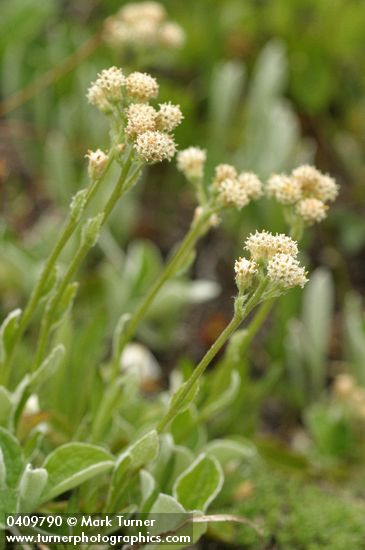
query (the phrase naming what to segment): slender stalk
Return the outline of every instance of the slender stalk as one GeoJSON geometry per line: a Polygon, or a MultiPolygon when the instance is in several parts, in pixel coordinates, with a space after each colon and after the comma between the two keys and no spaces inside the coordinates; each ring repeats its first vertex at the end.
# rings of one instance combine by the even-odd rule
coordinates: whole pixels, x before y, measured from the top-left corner
{"type": "Polygon", "coordinates": [[[133,337],[140,323],[163,286],[169,279],[173,277],[192,251],[200,237],[204,234],[207,227],[207,222],[212,214],[208,209],[198,220],[193,222],[188,232],[178,248],[144,298],[137,309],[128,322],[125,330],[122,334],[121,338],[117,347],[117,353],[113,358],[113,377],[117,375],[119,367],[118,363],[120,355],[124,348],[133,337]]]}
{"type": "Polygon", "coordinates": [[[40,364],[44,356],[48,340],[48,337],[52,327],[51,323],[55,311],[66,289],[89,249],[89,243],[86,242],[83,246],[82,245],[74,257],[65,274],[62,281],[52,299],[47,304],[41,323],[41,329],[35,358],[32,370],[34,372],[40,364]]]}
{"type": "Polygon", "coordinates": [[[210,363],[246,317],[259,302],[264,290],[267,285],[267,281],[263,280],[259,285],[257,289],[245,305],[239,306],[240,296],[236,300],[235,314],[230,322],[210,348],[194,370],[190,377],[179,390],[171,402],[172,403],[166,413],[157,426],[157,432],[161,433],[179,412],[181,407],[189,393],[191,392],[194,386],[203,374],[210,363]]]}
{"type": "Polygon", "coordinates": [[[246,332],[241,342],[240,349],[242,351],[246,351],[247,348],[260,328],[270,312],[272,308],[274,303],[274,299],[268,299],[261,304],[254,316],[251,322],[247,328],[246,332]]]}
{"type": "MultiPolygon", "coordinates": [[[[36,370],[44,357],[50,333],[52,329],[52,322],[53,316],[62,298],[67,287],[87,254],[93,243],[85,242],[80,248],[74,257],[65,274],[56,291],[47,304],[41,323],[41,329],[38,341],[36,354],[32,370],[36,370]]],[[[127,179],[129,169],[131,164],[131,154],[123,167],[119,178],[110,197],[107,202],[102,212],[101,226],[104,225],[117,202],[120,198],[131,186],[139,175],[141,168],[139,164],[127,179]]]]}
{"type": "MultiPolygon", "coordinates": [[[[6,363],[3,365],[1,377],[3,381],[7,380],[9,372],[14,356],[14,352],[17,344],[26,330],[33,315],[39,304],[45,286],[52,272],[61,253],[78,226],[80,219],[76,218],[71,213],[54,247],[45,263],[41,273],[33,289],[27,304],[21,317],[9,351],[6,363]]],[[[111,152],[109,162],[101,178],[94,181],[87,190],[85,201],[84,209],[87,207],[100,188],[111,165],[113,161],[113,155],[111,152]]]]}
{"type": "MultiPolygon", "coordinates": [[[[240,354],[245,353],[249,345],[267,317],[273,305],[274,301],[272,298],[263,302],[259,307],[252,320],[246,329],[245,334],[240,344],[240,354]]],[[[194,424],[198,424],[206,421],[209,417],[206,413],[204,407],[203,409],[194,420],[194,424]]],[[[226,365],[224,361],[220,368],[225,369],[226,373],[230,371],[229,365],[226,365]]],[[[182,438],[188,435],[189,431],[183,433],[182,438]]]]}
{"type": "Polygon", "coordinates": [[[185,384],[184,391],[180,394],[179,399],[176,400],[173,407],[167,411],[166,415],[161,420],[157,427],[157,432],[161,433],[174,417],[178,414],[180,407],[195,384],[205,371],[208,366],[223,346],[240,325],[242,318],[240,315],[235,314],[233,318],[220,335],[194,370],[190,377],[185,384]]]}

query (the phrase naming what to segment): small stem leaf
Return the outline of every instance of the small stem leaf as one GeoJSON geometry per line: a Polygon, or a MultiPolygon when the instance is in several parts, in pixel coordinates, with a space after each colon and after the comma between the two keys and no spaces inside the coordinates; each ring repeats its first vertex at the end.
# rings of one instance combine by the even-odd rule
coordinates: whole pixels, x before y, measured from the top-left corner
{"type": "Polygon", "coordinates": [[[75,298],[78,290],[79,284],[78,282],[73,282],[68,285],[61,298],[57,307],[52,316],[51,328],[54,329],[59,325],[60,325],[65,318],[72,309],[75,298]]]}
{"type": "Polygon", "coordinates": [[[18,487],[19,492],[17,509],[19,513],[25,513],[30,512],[35,509],[39,501],[42,492],[47,482],[48,476],[48,472],[42,468],[32,469],[31,465],[27,464],[20,480],[18,487]]]}
{"type": "Polygon", "coordinates": [[[89,192],[89,189],[82,189],[75,194],[72,198],[70,205],[70,216],[72,220],[77,224],[80,220],[86,205],[89,192]]]}
{"type": "Polygon", "coordinates": [[[176,499],[188,510],[196,510],[205,511],[220,491],[223,485],[224,477],[222,469],[218,461],[214,457],[210,457],[202,453],[189,468],[179,476],[174,485],[173,492],[176,499]]]}
{"type": "Polygon", "coordinates": [[[86,443],[74,443],[69,443],[59,447],[48,456],[44,462],[43,467],[48,473],[48,482],[41,496],[41,501],[46,502],[92,478],[111,469],[114,464],[114,460],[112,456],[102,448],[86,443]]]}
{"type": "Polygon", "coordinates": [[[8,315],[3,322],[0,329],[0,365],[6,361],[12,346],[13,339],[15,335],[18,325],[20,316],[22,312],[20,309],[16,309],[8,314],[8,315]]]}
{"type": "Polygon", "coordinates": [[[96,243],[98,239],[100,231],[104,218],[104,214],[100,213],[94,217],[87,220],[84,225],[82,229],[81,240],[81,247],[86,246],[91,249],[96,243]]]}

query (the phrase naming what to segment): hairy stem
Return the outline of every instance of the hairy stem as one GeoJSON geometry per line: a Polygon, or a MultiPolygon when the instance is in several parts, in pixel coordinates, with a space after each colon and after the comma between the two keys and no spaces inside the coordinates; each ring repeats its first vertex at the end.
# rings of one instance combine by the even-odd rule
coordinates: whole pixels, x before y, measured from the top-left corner
{"type": "MultiPolygon", "coordinates": [[[[33,370],[37,369],[44,357],[50,333],[52,329],[52,322],[53,316],[62,298],[67,287],[93,244],[85,242],[80,248],[74,257],[55,292],[48,302],[43,315],[41,323],[41,327],[35,359],[33,363],[33,370]]],[[[120,198],[131,186],[137,178],[141,169],[140,165],[131,173],[129,178],[127,177],[131,163],[131,157],[129,157],[123,167],[119,178],[110,197],[101,213],[102,217],[101,226],[105,224],[114,207],[120,198]]]]}
{"type": "Polygon", "coordinates": [[[162,432],[175,417],[179,412],[186,398],[205,371],[211,362],[223,346],[238,328],[242,322],[249,314],[255,306],[259,303],[267,282],[263,280],[246,304],[241,307],[236,307],[240,297],[236,301],[235,314],[230,322],[210,348],[195,369],[189,378],[177,392],[177,397],[173,397],[169,408],[157,427],[158,434],[162,432]]]}
{"type": "Polygon", "coordinates": [[[246,332],[241,342],[240,348],[242,352],[246,350],[256,334],[261,327],[271,310],[273,306],[274,299],[269,299],[264,301],[257,310],[251,322],[247,328],[246,332]]]}
{"type": "MultiPolygon", "coordinates": [[[[27,304],[21,317],[9,351],[7,360],[2,369],[1,378],[4,384],[7,380],[14,356],[14,352],[19,341],[29,325],[30,321],[40,302],[44,289],[61,253],[72,236],[78,227],[80,219],[76,218],[70,213],[69,217],[54,247],[49,256],[33,289],[27,304]]],[[[86,208],[98,191],[104,180],[110,166],[113,160],[113,156],[111,153],[109,162],[104,172],[102,177],[94,181],[88,188],[86,193],[84,209],[86,208]]]]}

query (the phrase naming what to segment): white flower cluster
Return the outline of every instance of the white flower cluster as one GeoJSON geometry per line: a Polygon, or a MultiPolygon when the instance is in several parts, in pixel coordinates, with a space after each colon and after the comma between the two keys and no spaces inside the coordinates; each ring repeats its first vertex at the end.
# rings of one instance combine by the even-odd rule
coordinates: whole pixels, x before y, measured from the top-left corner
{"type": "Polygon", "coordinates": [[[174,49],[182,46],[185,40],[185,34],[182,28],[176,23],[167,20],[167,14],[163,5],[157,2],[149,1],[145,2],[137,2],[129,3],[123,6],[116,15],[110,17],[105,21],[103,34],[106,41],[111,47],[118,48],[127,46],[136,47],[161,47],[174,49]]]}
{"type": "Polygon", "coordinates": [[[127,139],[132,141],[134,149],[141,160],[147,163],[155,163],[165,160],[171,160],[176,151],[176,145],[171,133],[181,122],[183,118],[180,107],[169,102],[160,104],[158,110],[149,104],[149,100],[153,99],[158,95],[159,87],[156,79],[147,73],[133,72],[127,76],[123,74],[122,70],[112,67],[101,72],[96,80],[89,89],[87,94],[88,100],[102,111],[109,113],[114,112],[120,119],[121,126],[125,124],[124,131],[127,139]]]}
{"type": "Polygon", "coordinates": [[[236,276],[235,277],[236,283],[238,287],[241,291],[247,288],[252,284],[254,277],[258,272],[258,266],[255,261],[241,257],[236,260],[234,268],[236,276]]]}
{"type": "Polygon", "coordinates": [[[284,234],[277,234],[275,235],[265,230],[261,232],[257,231],[246,239],[245,249],[249,251],[253,259],[257,261],[270,260],[275,254],[283,254],[290,255],[294,257],[298,256],[298,247],[296,242],[288,236],[284,234]]]}
{"type": "Polygon", "coordinates": [[[137,101],[144,102],[148,101],[153,98],[157,97],[159,91],[159,87],[157,82],[155,78],[146,73],[134,72],[129,74],[126,80],[126,87],[128,95],[133,99],[137,101]]]}
{"type": "Polygon", "coordinates": [[[268,231],[257,232],[252,234],[246,239],[245,248],[250,254],[250,258],[239,258],[235,263],[236,282],[240,291],[244,291],[247,287],[251,285],[255,277],[259,275],[261,269],[261,276],[267,277],[272,284],[282,290],[288,289],[297,286],[303,287],[307,281],[305,269],[299,263],[296,257],[298,253],[297,243],[288,236],[283,234],[278,234],[274,235],[268,231]]]}
{"type": "Polygon", "coordinates": [[[179,152],[177,156],[177,166],[178,170],[182,172],[188,180],[193,181],[197,180],[201,180],[204,176],[204,169],[206,161],[206,151],[198,147],[193,147],[193,146],[179,152]]]}
{"type": "Polygon", "coordinates": [[[218,199],[221,204],[225,206],[233,206],[240,210],[252,200],[260,198],[263,193],[262,188],[262,184],[258,177],[253,173],[249,172],[243,172],[238,174],[235,168],[228,164],[220,164],[215,169],[215,176],[213,180],[212,187],[217,194],[218,199]]]}
{"type": "Polygon", "coordinates": [[[90,104],[95,106],[104,112],[109,112],[113,110],[113,106],[123,100],[124,94],[124,88],[126,83],[126,79],[121,69],[113,66],[100,72],[96,81],[92,83],[87,93],[87,98],[90,104]]]}
{"type": "Polygon", "coordinates": [[[306,224],[311,225],[321,221],[325,218],[328,207],[327,203],[335,200],[338,194],[338,186],[333,178],[326,174],[323,174],[313,166],[308,165],[304,165],[295,169],[289,176],[284,174],[280,175],[274,174],[269,180],[266,187],[266,192],[269,197],[274,197],[280,204],[292,206],[296,215],[300,217],[306,224]]]}
{"type": "Polygon", "coordinates": [[[300,265],[298,260],[290,254],[278,253],[273,256],[267,263],[267,273],[270,280],[277,285],[285,289],[288,289],[297,286],[303,288],[307,281],[308,281],[304,267],[300,265]]]}
{"type": "Polygon", "coordinates": [[[159,110],[155,110],[152,106],[144,103],[134,104],[130,105],[127,111],[127,121],[126,132],[129,137],[135,140],[134,146],[137,153],[142,160],[148,163],[152,163],[159,162],[165,159],[171,160],[175,154],[176,150],[176,145],[173,138],[170,134],[181,122],[183,118],[179,105],[173,105],[170,103],[159,104],[159,110]]]}
{"type": "Polygon", "coordinates": [[[171,160],[175,154],[176,150],[176,146],[172,137],[165,133],[158,131],[148,131],[138,135],[135,144],[135,148],[140,158],[147,163],[152,163],[160,162],[166,159],[171,160]]]}

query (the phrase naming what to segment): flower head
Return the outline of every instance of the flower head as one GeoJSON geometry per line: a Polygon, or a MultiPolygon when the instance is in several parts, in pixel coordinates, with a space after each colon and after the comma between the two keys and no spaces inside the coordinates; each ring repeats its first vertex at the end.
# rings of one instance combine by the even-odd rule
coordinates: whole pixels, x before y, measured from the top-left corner
{"type": "Polygon", "coordinates": [[[103,32],[104,39],[113,47],[118,48],[122,46],[156,47],[178,48],[184,43],[185,37],[183,29],[177,24],[170,21],[166,21],[167,14],[164,6],[157,2],[133,2],[127,4],[120,9],[117,14],[108,18],[105,22],[103,32]]]}
{"type": "Polygon", "coordinates": [[[250,253],[253,259],[257,261],[271,259],[276,254],[280,253],[294,257],[298,255],[298,250],[297,243],[288,236],[284,234],[279,234],[273,235],[272,233],[265,231],[260,232],[256,231],[256,233],[250,235],[246,240],[245,247],[250,253]]]}
{"type": "Polygon", "coordinates": [[[113,66],[100,72],[97,79],[90,87],[87,93],[87,97],[90,103],[94,105],[103,111],[107,110],[112,106],[109,104],[120,102],[123,98],[123,89],[126,83],[125,77],[121,69],[113,66]]]}
{"type": "Polygon", "coordinates": [[[240,291],[243,291],[250,286],[252,282],[254,277],[258,273],[258,268],[257,264],[253,260],[249,260],[241,257],[237,260],[236,260],[234,268],[236,276],[235,278],[237,286],[240,291]]]}
{"type": "Polygon", "coordinates": [[[165,19],[167,15],[166,11],[163,5],[157,2],[151,1],[147,1],[145,2],[133,2],[129,3],[122,7],[118,14],[120,18],[127,22],[132,24],[139,21],[145,19],[159,23],[165,19]]]}
{"type": "Polygon", "coordinates": [[[250,172],[241,172],[237,178],[240,185],[244,188],[247,195],[250,199],[257,199],[261,197],[263,193],[262,188],[262,184],[258,177],[254,173],[250,172]]]}
{"type": "Polygon", "coordinates": [[[300,188],[301,190],[302,198],[315,198],[325,202],[333,202],[336,198],[338,194],[338,187],[334,179],[327,175],[323,174],[313,166],[308,165],[304,165],[295,169],[292,173],[292,177],[300,188]]]}
{"type": "Polygon", "coordinates": [[[158,105],[160,108],[157,114],[156,121],[157,129],[163,131],[170,132],[176,128],[180,124],[183,119],[183,116],[179,105],[174,105],[169,102],[158,105]]]}
{"type": "Polygon", "coordinates": [[[296,206],[296,212],[300,218],[301,218],[309,225],[320,222],[325,219],[328,207],[324,202],[318,199],[314,198],[307,198],[300,201],[296,206]]]}
{"type": "Polygon", "coordinates": [[[165,133],[158,131],[147,131],[138,135],[135,142],[134,147],[139,157],[147,163],[153,163],[160,162],[164,160],[171,160],[176,151],[176,145],[172,137],[165,133]]]}
{"type": "Polygon", "coordinates": [[[126,86],[128,94],[130,97],[138,101],[144,102],[157,96],[158,95],[159,87],[155,78],[146,73],[134,72],[130,73],[126,79],[126,86]]]}
{"type": "Polygon", "coordinates": [[[134,138],[139,134],[143,133],[147,131],[152,131],[156,129],[156,121],[157,113],[155,109],[151,106],[147,104],[143,103],[139,103],[135,104],[131,104],[126,112],[127,118],[126,133],[129,137],[134,138]]]}
{"type": "Polygon", "coordinates": [[[206,160],[206,151],[198,147],[190,147],[186,149],[179,152],[177,156],[177,166],[178,170],[182,172],[188,180],[202,179],[204,174],[204,168],[206,160]]]}
{"type": "Polygon", "coordinates": [[[302,195],[302,192],[300,187],[295,179],[283,174],[280,175],[276,174],[271,176],[266,186],[266,192],[269,197],[274,197],[280,204],[287,205],[294,204],[300,200],[302,195]]]}
{"type": "Polygon", "coordinates": [[[288,289],[299,285],[302,289],[308,280],[306,276],[305,268],[299,265],[299,261],[290,254],[282,253],[278,253],[273,255],[267,264],[267,274],[272,283],[276,284],[283,289],[288,289]]]}
{"type": "Polygon", "coordinates": [[[228,164],[220,164],[215,167],[215,176],[213,180],[213,186],[218,187],[223,181],[228,179],[235,180],[237,177],[237,171],[232,165],[228,164]]]}
{"type": "Polygon", "coordinates": [[[174,22],[166,22],[159,28],[159,40],[162,46],[169,47],[174,49],[179,48],[184,44],[185,40],[185,33],[181,26],[174,22]]]}
{"type": "Polygon", "coordinates": [[[218,195],[219,199],[223,205],[228,206],[234,206],[240,210],[250,202],[250,198],[248,194],[244,185],[237,179],[226,178],[219,185],[219,190],[218,195]]]}

